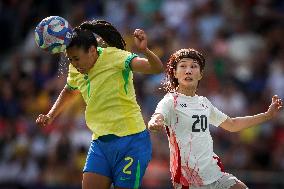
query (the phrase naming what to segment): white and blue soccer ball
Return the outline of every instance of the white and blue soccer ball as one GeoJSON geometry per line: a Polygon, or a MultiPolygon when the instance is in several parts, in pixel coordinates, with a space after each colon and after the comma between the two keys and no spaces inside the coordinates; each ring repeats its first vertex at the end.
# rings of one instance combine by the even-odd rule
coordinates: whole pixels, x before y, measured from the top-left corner
{"type": "Polygon", "coordinates": [[[51,16],[46,18],[45,18],[39,23],[35,29],[35,40],[37,45],[42,49],[51,53],[52,54],[64,52],[66,48],[70,43],[72,38],[72,29],[70,25],[64,18],[57,16],[51,16]]]}

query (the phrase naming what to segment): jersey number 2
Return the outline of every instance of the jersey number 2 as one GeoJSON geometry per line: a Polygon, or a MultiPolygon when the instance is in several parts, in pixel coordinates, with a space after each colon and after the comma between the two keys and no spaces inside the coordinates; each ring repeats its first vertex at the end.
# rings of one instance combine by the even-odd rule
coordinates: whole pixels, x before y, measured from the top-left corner
{"type": "Polygon", "coordinates": [[[203,131],[204,133],[207,128],[207,117],[204,115],[198,116],[200,115],[193,115],[192,118],[196,119],[193,124],[192,127],[192,132],[200,132],[200,129],[201,128],[202,132],[203,131]],[[197,127],[197,126],[200,121],[200,124],[201,126],[202,127],[198,128],[197,127]]]}
{"type": "Polygon", "coordinates": [[[131,174],[131,170],[126,170],[132,165],[133,161],[133,158],[131,157],[125,157],[124,160],[126,161],[130,161],[124,166],[123,171],[123,173],[130,175],[131,174]]]}

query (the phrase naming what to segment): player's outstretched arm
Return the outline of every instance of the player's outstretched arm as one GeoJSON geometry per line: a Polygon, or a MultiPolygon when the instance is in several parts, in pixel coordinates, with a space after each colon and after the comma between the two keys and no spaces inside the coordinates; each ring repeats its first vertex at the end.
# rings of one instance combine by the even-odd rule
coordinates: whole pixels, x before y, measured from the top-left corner
{"type": "Polygon", "coordinates": [[[56,101],[48,113],[49,114],[43,115],[45,114],[41,114],[37,117],[36,122],[38,125],[45,126],[49,124],[54,120],[56,116],[60,114],[76,96],[80,92],[77,90],[72,90],[65,86],[58,97],[56,101]]]}
{"type": "Polygon", "coordinates": [[[163,72],[163,65],[159,57],[155,54],[149,49],[148,48],[147,41],[147,37],[146,33],[142,30],[140,29],[136,29],[134,33],[134,38],[135,44],[138,50],[146,56],[146,58],[141,58],[137,57],[132,60],[131,63],[131,67],[133,71],[140,72],[147,74],[152,74],[159,73],[163,72]]]}
{"type": "Polygon", "coordinates": [[[275,94],[272,98],[272,101],[268,109],[265,113],[261,113],[256,115],[251,116],[239,117],[233,118],[229,118],[220,125],[222,128],[231,132],[235,132],[240,131],[246,128],[247,128],[260,124],[273,118],[278,115],[283,106],[282,100],[276,95],[275,94]]]}
{"type": "Polygon", "coordinates": [[[151,119],[148,123],[148,129],[151,131],[158,132],[156,131],[161,131],[164,127],[164,119],[163,115],[159,113],[156,113],[152,115],[151,119]]]}

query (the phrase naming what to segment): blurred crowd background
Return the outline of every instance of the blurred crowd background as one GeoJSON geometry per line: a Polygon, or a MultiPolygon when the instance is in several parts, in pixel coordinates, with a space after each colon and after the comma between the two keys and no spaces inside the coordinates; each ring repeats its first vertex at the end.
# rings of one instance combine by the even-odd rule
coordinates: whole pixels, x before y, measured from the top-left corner
{"type": "MultiPolygon", "coordinates": [[[[127,43],[127,49],[136,53],[132,34],[135,28],[143,28],[149,36],[149,46],[162,60],[164,64],[172,53],[181,48],[194,48],[203,53],[206,59],[205,75],[198,90],[199,95],[207,96],[215,106],[230,116],[239,116],[250,115],[266,111],[271,101],[272,95],[277,94],[284,100],[284,0],[122,0],[7,0],[0,0],[0,7],[0,145],[0,188],[81,188],[82,170],[91,138],[91,134],[84,122],[84,105],[81,98],[73,102],[70,108],[50,125],[42,129],[34,123],[39,113],[47,113],[65,84],[68,64],[63,57],[50,55],[37,48],[34,41],[34,28],[46,16],[58,15],[67,19],[73,27],[88,19],[104,19],[111,22],[123,35],[127,43]]],[[[239,133],[230,133],[214,127],[209,128],[213,136],[215,153],[220,156],[226,171],[234,174],[251,188],[262,189],[279,189],[284,187],[284,111],[276,119],[239,133]]],[[[170,179],[168,142],[165,133],[151,134],[153,146],[153,158],[143,180],[143,188],[163,189],[172,188],[170,179]]],[[[164,75],[147,75],[135,74],[136,93],[146,124],[155,109],[156,104],[165,94],[161,87],[164,75]]]]}

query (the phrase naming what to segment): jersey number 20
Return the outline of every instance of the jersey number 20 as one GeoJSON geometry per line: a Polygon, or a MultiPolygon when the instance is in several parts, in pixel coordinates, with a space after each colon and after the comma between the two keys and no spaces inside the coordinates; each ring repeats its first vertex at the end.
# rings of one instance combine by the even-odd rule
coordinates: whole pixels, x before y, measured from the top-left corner
{"type": "Polygon", "coordinates": [[[204,115],[198,116],[200,115],[193,115],[192,118],[196,119],[193,124],[192,127],[192,132],[200,132],[200,128],[201,128],[201,129],[204,133],[207,128],[207,117],[204,115]],[[199,126],[200,124],[200,127],[199,126]]]}

